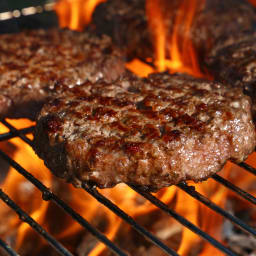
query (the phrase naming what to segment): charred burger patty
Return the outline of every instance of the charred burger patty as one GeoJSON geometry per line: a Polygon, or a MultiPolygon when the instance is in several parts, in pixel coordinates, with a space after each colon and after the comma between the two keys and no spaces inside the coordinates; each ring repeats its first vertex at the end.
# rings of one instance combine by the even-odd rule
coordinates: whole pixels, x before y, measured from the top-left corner
{"type": "Polygon", "coordinates": [[[18,118],[23,117],[33,119],[46,101],[62,91],[81,84],[87,81],[95,82],[100,79],[110,82],[115,80],[121,75],[124,70],[124,63],[119,51],[115,49],[109,37],[105,36],[98,37],[88,32],[79,33],[66,30],[54,29],[46,30],[26,31],[16,34],[6,34],[0,35],[0,117],[18,118]]]}
{"type": "Polygon", "coordinates": [[[228,159],[239,162],[244,160],[255,148],[255,131],[251,116],[251,107],[249,97],[245,96],[240,88],[231,89],[216,82],[196,79],[185,75],[171,75],[164,73],[152,75],[144,79],[129,76],[114,83],[99,81],[95,84],[87,83],[68,91],[50,102],[44,106],[38,118],[34,136],[34,146],[35,150],[52,172],[77,186],[82,182],[93,183],[102,188],[111,187],[119,183],[124,182],[147,187],[154,190],[187,180],[201,181],[220,170],[228,159]]]}
{"type": "Polygon", "coordinates": [[[211,71],[215,78],[222,82],[231,84],[235,87],[240,87],[244,90],[245,94],[249,95],[252,100],[252,107],[254,120],[256,121],[256,35],[252,35],[249,40],[247,36],[244,37],[244,41],[229,46],[220,50],[214,57],[207,59],[207,64],[210,71],[211,71]]]}

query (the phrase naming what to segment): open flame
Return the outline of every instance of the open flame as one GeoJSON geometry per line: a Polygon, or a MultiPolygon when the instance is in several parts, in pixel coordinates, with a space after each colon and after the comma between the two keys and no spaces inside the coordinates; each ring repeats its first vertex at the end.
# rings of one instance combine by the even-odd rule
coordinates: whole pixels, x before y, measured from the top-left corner
{"type": "MultiPolygon", "coordinates": [[[[163,0],[147,0],[145,8],[148,19],[148,25],[151,32],[155,48],[155,58],[154,63],[155,69],[136,59],[126,65],[128,69],[141,76],[146,76],[151,73],[158,71],[164,71],[168,70],[172,73],[179,72],[187,73],[199,77],[209,77],[209,75],[202,72],[199,65],[196,51],[189,34],[191,26],[192,26],[196,13],[203,8],[205,4],[205,0],[180,0],[176,10],[173,7],[175,1],[163,0]]],[[[107,0],[61,0],[56,4],[55,9],[59,18],[59,23],[61,27],[67,27],[71,29],[81,31],[86,25],[90,23],[92,14],[96,6],[100,3],[107,0]]]]}
{"type": "Polygon", "coordinates": [[[92,14],[96,6],[100,3],[105,1],[107,0],[62,0],[58,2],[57,2],[55,6],[55,10],[59,18],[59,25],[64,28],[67,27],[73,30],[76,30],[81,31],[91,20],[92,14]]]}
{"type": "MultiPolygon", "coordinates": [[[[16,151],[3,150],[8,146],[0,144],[1,149],[10,154],[12,158],[42,182],[67,203],[76,211],[91,223],[95,224],[110,240],[116,240],[116,234],[121,232],[125,225],[116,215],[99,203],[82,189],[77,189],[70,185],[52,176],[50,172],[44,165],[42,161],[36,156],[31,148],[19,138],[15,138],[7,142],[12,144],[16,151]]],[[[5,192],[33,218],[49,232],[65,245],[71,252],[75,252],[76,249],[69,244],[75,237],[78,241],[81,235],[87,236],[80,225],[65,214],[51,202],[44,201],[41,196],[41,192],[36,189],[30,182],[11,168],[2,186],[5,192]]],[[[172,186],[161,190],[155,194],[158,198],[180,214],[205,231],[219,240],[222,238],[221,233],[223,220],[221,216],[207,208],[175,186],[172,186]]],[[[46,245],[31,229],[28,225],[21,220],[6,206],[1,201],[0,214],[0,218],[6,220],[1,225],[0,236],[6,240],[15,241],[15,248],[23,255],[35,255],[41,250],[46,250],[46,245]]],[[[157,208],[136,193],[123,183],[113,188],[99,191],[116,204],[123,210],[138,221],[141,217],[151,215],[157,208]]],[[[211,255],[219,252],[209,244],[202,241],[199,236],[175,222],[172,218],[166,216],[167,219],[164,226],[160,227],[155,231],[155,235],[164,240],[175,234],[179,234],[180,238],[177,248],[180,255],[188,255],[195,247],[200,245],[201,251],[200,255],[211,255]]],[[[189,185],[195,186],[196,190],[207,197],[216,204],[224,208],[228,197],[232,193],[223,186],[210,179],[207,182],[199,184],[189,183],[189,185]]],[[[252,180],[249,174],[239,175],[240,169],[229,162],[222,171],[222,175],[251,193],[256,196],[256,188],[252,186],[252,180]]],[[[87,255],[93,256],[100,255],[104,255],[105,246],[95,241],[95,245],[87,255]]],[[[9,121],[18,128],[23,128],[33,123],[26,120],[14,121],[9,121]]],[[[255,156],[252,155],[247,161],[251,165],[256,166],[255,156]]],[[[0,134],[9,131],[2,124],[0,127],[0,134]]],[[[152,220],[148,219],[150,225],[152,220]]],[[[32,139],[32,134],[28,136],[32,139]]]]}
{"type": "MultiPolygon", "coordinates": [[[[204,0],[182,0],[172,22],[166,23],[174,12],[168,8],[171,1],[165,0],[147,0],[146,8],[150,29],[155,42],[155,58],[144,63],[137,58],[127,64],[127,67],[138,75],[145,76],[156,71],[185,72],[199,77],[206,76],[200,69],[196,52],[188,35],[197,11],[204,6],[204,0]],[[154,62],[154,67],[145,63],[154,62]]],[[[115,240],[117,234],[121,233],[125,225],[117,216],[83,191],[61,181],[53,176],[43,163],[34,153],[30,147],[18,138],[9,140],[15,151],[8,151],[8,145],[0,144],[0,148],[11,154],[13,159],[30,172],[64,200],[76,211],[91,223],[98,227],[110,240],[115,240]]],[[[79,224],[67,216],[52,203],[42,200],[40,192],[24,178],[11,168],[4,182],[3,187],[6,193],[37,221],[41,225],[58,239],[70,250],[75,254],[77,242],[70,242],[81,240],[81,234],[87,236],[79,224]]],[[[175,186],[172,186],[161,190],[155,194],[158,198],[187,219],[217,239],[221,240],[222,217],[189,196],[175,186]]],[[[31,229],[28,225],[21,220],[1,202],[0,213],[0,218],[5,221],[0,230],[0,237],[13,241],[17,250],[25,255],[35,255],[40,251],[45,251],[46,245],[31,229]]],[[[96,5],[105,0],[61,0],[56,4],[55,9],[59,17],[60,26],[77,30],[81,30],[90,22],[91,16],[96,5]]],[[[155,231],[155,235],[164,241],[175,235],[179,234],[180,239],[177,243],[177,252],[182,255],[188,255],[194,247],[200,244],[201,252],[197,255],[220,255],[218,250],[209,244],[202,241],[200,237],[180,225],[166,215],[166,224],[155,231]]],[[[124,184],[120,184],[114,188],[101,190],[104,195],[111,200],[127,213],[138,221],[144,216],[148,216],[156,211],[155,207],[124,184]]],[[[197,191],[206,196],[215,203],[224,208],[230,192],[224,187],[210,179],[206,182],[201,184],[188,183],[195,187],[197,191]]],[[[256,188],[251,186],[251,176],[245,172],[242,177],[234,174],[239,169],[229,162],[222,171],[222,175],[256,196],[256,188]]],[[[104,255],[105,246],[95,240],[93,248],[87,248],[89,256],[104,255]]],[[[33,124],[27,120],[9,121],[17,128],[25,127],[33,124]]],[[[255,154],[247,160],[256,167],[255,154]]],[[[9,131],[5,126],[0,125],[0,134],[9,131]]]]}
{"type": "Polygon", "coordinates": [[[179,72],[187,73],[199,77],[203,77],[204,75],[201,71],[198,61],[197,54],[189,35],[192,24],[197,11],[204,7],[205,0],[180,0],[177,9],[172,9],[175,1],[157,0],[147,0],[146,5],[149,27],[154,39],[155,45],[155,65],[158,71],[163,71],[168,70],[172,73],[179,72]]]}

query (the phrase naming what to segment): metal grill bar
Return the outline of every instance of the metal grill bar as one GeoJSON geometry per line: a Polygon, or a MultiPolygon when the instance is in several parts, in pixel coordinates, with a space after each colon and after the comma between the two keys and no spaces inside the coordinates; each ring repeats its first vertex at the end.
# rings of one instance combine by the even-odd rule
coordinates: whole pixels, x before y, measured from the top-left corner
{"type": "MultiPolygon", "coordinates": [[[[113,251],[116,255],[128,255],[122,251],[103,235],[94,228],[88,222],[48,189],[43,184],[0,150],[0,156],[13,166],[16,170],[38,188],[42,193],[44,200],[51,200],[55,203],[73,218],[82,226],[94,235],[98,240],[102,242],[113,251]]],[[[221,251],[228,255],[236,255],[233,251],[226,247],[190,222],[172,210],[165,204],[151,194],[131,185],[130,187],[159,208],[174,218],[183,225],[206,240],[221,251]]],[[[163,250],[170,255],[178,255],[176,252],[166,246],[149,232],[139,225],[128,215],[108,199],[101,194],[94,188],[84,185],[84,189],[96,199],[103,204],[128,223],[139,232],[146,237],[163,250]]],[[[236,217],[230,214],[190,187],[184,184],[179,184],[178,187],[197,200],[201,202],[210,208],[244,229],[254,235],[256,231],[236,217]]],[[[31,146],[33,144],[31,140],[24,135],[32,132],[33,127],[18,130],[10,124],[4,120],[1,120],[3,124],[10,129],[10,132],[4,134],[0,134],[0,141],[4,141],[18,136],[25,142],[31,146]]],[[[213,179],[230,189],[248,201],[254,204],[256,203],[256,198],[236,186],[218,175],[214,175],[213,179]]],[[[0,198],[9,204],[10,202],[14,203],[10,207],[18,213],[22,220],[26,222],[35,229],[34,225],[43,232],[42,227],[37,223],[30,222],[31,217],[27,215],[22,214],[21,210],[0,188],[0,198]]],[[[22,15],[29,15],[34,13],[29,12],[29,7],[25,12],[21,10],[15,10],[4,15],[0,13],[0,19],[5,20],[11,18],[18,18],[17,14],[22,15]]],[[[0,247],[4,249],[9,255],[17,256],[18,254],[3,241],[0,238],[0,247]]],[[[238,165],[254,175],[256,175],[256,169],[245,163],[241,163],[236,165],[238,165]]],[[[51,4],[44,7],[45,11],[52,10],[51,4]]],[[[59,243],[53,237],[53,243],[59,243]]],[[[64,255],[73,255],[68,252],[69,254],[61,254],[64,255]]],[[[39,7],[39,12],[42,12],[39,7]]]]}
{"type": "Polygon", "coordinates": [[[212,209],[214,211],[218,213],[228,219],[234,223],[238,226],[242,228],[246,231],[250,233],[255,236],[256,236],[256,229],[255,229],[250,226],[246,224],[238,218],[230,214],[226,211],[221,208],[204,196],[195,190],[193,186],[189,186],[183,183],[182,183],[178,185],[177,186],[188,194],[192,197],[201,202],[205,205],[212,209]]]}
{"type": "Polygon", "coordinates": [[[30,133],[32,133],[34,128],[35,127],[30,127],[26,128],[12,132],[9,132],[4,134],[0,134],[0,141],[8,140],[12,138],[17,137],[19,135],[24,135],[30,133]]]}
{"type": "Polygon", "coordinates": [[[247,164],[243,162],[241,163],[236,164],[241,167],[254,175],[256,175],[256,169],[247,164]]]}
{"type": "Polygon", "coordinates": [[[13,126],[5,120],[1,120],[1,121],[13,134],[17,133],[17,136],[21,138],[21,139],[32,147],[33,147],[32,139],[31,141],[27,136],[26,138],[25,134],[19,133],[19,130],[18,130],[13,126]]]}
{"type": "Polygon", "coordinates": [[[15,205],[14,201],[9,198],[6,193],[3,192],[1,188],[0,191],[0,197],[2,201],[10,207],[18,214],[20,219],[30,225],[31,229],[32,228],[41,236],[57,251],[62,255],[67,256],[72,256],[73,254],[71,253],[65,248],[55,239],[39,224],[33,219],[16,204],[15,205]]]}
{"type": "MultiPolygon", "coordinates": [[[[95,229],[84,219],[55,195],[40,182],[24,169],[17,163],[0,150],[0,157],[4,158],[10,164],[21,174],[30,181],[42,192],[44,200],[52,200],[60,207],[85,228],[95,236],[98,240],[102,242],[114,252],[118,255],[127,255],[117,247],[103,235],[96,230],[96,234],[94,233],[95,229]]],[[[132,227],[153,243],[170,255],[178,255],[175,251],[165,245],[156,237],[142,227],[137,223],[128,215],[108,199],[98,192],[97,189],[84,185],[83,188],[97,200],[108,208],[125,221],[129,223],[132,227]]],[[[236,255],[233,251],[223,245],[212,237],[178,214],[170,209],[169,207],[152,195],[140,189],[130,185],[131,188],[140,194],[160,209],[167,213],[174,218],[184,226],[188,228],[192,231],[197,234],[217,248],[221,251],[228,255],[236,255]]],[[[234,223],[254,235],[256,234],[254,229],[216,205],[196,191],[192,192],[183,184],[180,184],[179,187],[184,190],[196,199],[203,203],[210,208],[233,222],[234,223]]],[[[33,127],[18,130],[9,123],[4,120],[1,122],[10,129],[10,132],[0,135],[0,142],[17,136],[30,145],[33,146],[32,141],[24,135],[33,131],[33,127]]],[[[221,177],[217,175],[214,175],[214,179],[243,197],[255,205],[255,197],[247,193],[221,177]]],[[[255,170],[255,169],[245,164],[245,166],[240,166],[246,169],[252,170],[253,175],[255,170]]]]}
{"type": "Polygon", "coordinates": [[[215,173],[212,177],[214,180],[220,183],[226,187],[230,189],[239,195],[243,198],[250,202],[254,204],[256,204],[256,198],[250,194],[248,193],[236,186],[232,183],[227,180],[216,174],[215,173]]]}
{"type": "Polygon", "coordinates": [[[32,6],[23,8],[19,10],[19,9],[14,10],[10,11],[2,12],[0,14],[0,21],[13,20],[11,19],[19,18],[22,16],[35,15],[41,13],[45,11],[53,11],[54,9],[54,5],[56,1],[51,1],[42,6],[32,6]]]}
{"type": "Polygon", "coordinates": [[[168,247],[163,243],[156,237],[146,230],[132,219],[131,217],[114,204],[108,199],[104,196],[98,192],[98,190],[94,187],[90,187],[85,184],[83,184],[83,188],[91,195],[117,215],[129,224],[136,230],[147,238],[157,246],[167,253],[169,255],[178,256],[178,254],[172,249],[168,247]]]}
{"type": "Polygon", "coordinates": [[[0,247],[2,247],[7,254],[13,256],[19,256],[19,254],[18,254],[7,244],[2,240],[0,238],[0,247]]]}
{"type": "Polygon", "coordinates": [[[238,254],[236,254],[228,248],[223,245],[212,237],[200,229],[192,223],[172,210],[165,204],[161,201],[151,194],[144,191],[143,190],[132,185],[129,185],[131,188],[144,197],[159,208],[161,209],[175,219],[184,226],[186,227],[204,239],[209,242],[215,247],[226,254],[232,256],[234,256],[238,254]]]}
{"type": "Polygon", "coordinates": [[[41,191],[43,199],[47,201],[51,200],[55,203],[60,207],[74,219],[83,227],[86,229],[109,248],[116,254],[122,256],[127,256],[127,254],[125,253],[118,247],[109,240],[106,236],[101,233],[87,222],[82,216],[77,213],[63,201],[59,198],[46,187],[38,180],[7,155],[0,150],[0,157],[1,157],[5,160],[23,176],[27,179],[41,191]]]}

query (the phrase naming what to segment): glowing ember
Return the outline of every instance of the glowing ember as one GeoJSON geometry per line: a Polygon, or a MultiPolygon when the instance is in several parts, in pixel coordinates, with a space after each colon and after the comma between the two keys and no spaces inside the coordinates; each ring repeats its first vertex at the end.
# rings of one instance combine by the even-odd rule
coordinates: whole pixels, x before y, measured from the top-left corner
{"type": "Polygon", "coordinates": [[[137,75],[142,77],[146,77],[150,74],[154,72],[154,68],[148,65],[144,62],[141,61],[137,59],[135,59],[130,62],[126,63],[126,68],[128,69],[137,75]]]}

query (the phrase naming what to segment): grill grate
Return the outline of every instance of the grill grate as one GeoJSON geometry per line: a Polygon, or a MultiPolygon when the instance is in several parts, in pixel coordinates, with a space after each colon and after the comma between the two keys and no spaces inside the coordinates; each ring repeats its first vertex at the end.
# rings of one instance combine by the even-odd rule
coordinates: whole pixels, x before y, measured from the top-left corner
{"type": "Polygon", "coordinates": [[[18,206],[17,205],[16,203],[9,198],[7,194],[5,194],[0,188],[0,198],[11,208],[18,214],[21,220],[27,223],[37,232],[54,247],[57,251],[63,255],[68,256],[72,256],[72,254],[65,249],[62,245],[47,232],[33,219],[18,206]]]}
{"type": "Polygon", "coordinates": [[[14,256],[18,256],[18,254],[8,245],[2,240],[0,238],[0,247],[3,248],[6,253],[8,253],[8,255],[14,256]]]}
{"type": "MultiPolygon", "coordinates": [[[[6,161],[18,172],[33,184],[42,192],[42,196],[44,200],[52,200],[57,206],[61,208],[84,228],[88,231],[117,255],[129,255],[118,247],[103,234],[92,226],[91,224],[76,212],[68,205],[46,187],[37,179],[6,154],[2,151],[0,151],[0,157],[6,161]]],[[[83,183],[83,189],[97,200],[108,208],[142,235],[164,251],[168,255],[179,255],[172,249],[167,246],[155,236],[140,225],[132,218],[98,191],[95,187],[91,187],[83,183]]],[[[238,255],[225,246],[208,234],[174,211],[150,193],[132,185],[129,185],[129,187],[176,220],[183,225],[210,243],[219,250],[227,255],[238,255]]],[[[13,210],[18,214],[21,219],[26,222],[36,231],[61,255],[73,255],[65,248],[53,237],[49,234],[34,220],[27,214],[0,189],[0,199],[4,202],[13,210]]],[[[182,183],[176,186],[191,196],[227,219],[242,229],[256,237],[256,229],[243,222],[243,221],[224,210],[196,191],[193,187],[186,185],[186,183],[182,183]]],[[[32,141],[25,135],[33,131],[33,127],[18,130],[8,122],[2,119],[2,123],[11,131],[0,135],[0,141],[5,141],[15,137],[20,137],[23,141],[32,146],[32,141]]],[[[228,181],[217,175],[213,175],[213,179],[223,185],[235,192],[238,195],[255,205],[256,198],[236,186],[228,181]]],[[[0,240],[0,247],[9,255],[19,255],[8,246],[4,241],[0,240]]],[[[244,163],[238,165],[255,175],[256,170],[252,167],[244,163]]]]}
{"type": "MultiPolygon", "coordinates": [[[[12,166],[13,168],[41,191],[43,199],[47,201],[50,200],[63,210],[85,229],[91,233],[99,241],[106,245],[109,249],[117,255],[124,256],[128,254],[111,241],[103,234],[95,228],[84,218],[52,192],[37,179],[4,152],[0,150],[0,157],[12,166]]],[[[83,184],[83,189],[101,203],[126,222],[148,240],[160,248],[168,255],[179,255],[173,249],[168,247],[164,243],[138,223],[126,213],[104,196],[94,187],[83,184]]],[[[132,185],[128,186],[164,212],[217,248],[221,252],[231,256],[238,255],[230,249],[177,213],[171,209],[165,204],[150,193],[132,185]]],[[[25,212],[0,188],[0,199],[19,215],[20,219],[30,225],[32,229],[39,233],[43,237],[44,241],[51,245],[60,255],[68,256],[72,254],[57,239],[53,237],[47,232],[30,216],[25,212]]],[[[198,192],[193,187],[189,186],[184,182],[176,186],[198,201],[227,219],[242,229],[256,237],[256,229],[250,226],[218,206],[198,192]]],[[[17,18],[22,18],[26,16],[32,16],[37,13],[52,11],[54,1],[50,1],[47,5],[42,6],[26,8],[19,10],[14,10],[0,13],[0,21],[4,24],[10,20],[16,22],[17,18]]],[[[9,140],[15,137],[19,137],[28,145],[32,146],[32,141],[25,135],[32,132],[34,127],[21,129],[17,129],[5,120],[1,120],[2,124],[9,128],[9,132],[0,135],[0,142],[9,140]]],[[[221,184],[231,190],[244,199],[255,205],[256,203],[256,198],[252,195],[244,191],[227,180],[217,175],[211,176],[216,182],[221,184]]],[[[8,255],[15,256],[19,255],[6,242],[0,239],[0,246],[8,255]]],[[[245,163],[240,163],[238,166],[256,176],[256,169],[245,163]]]]}
{"type": "Polygon", "coordinates": [[[250,202],[254,204],[256,204],[256,198],[248,193],[244,191],[228,181],[216,174],[215,173],[212,177],[214,180],[220,183],[229,189],[233,191],[243,198],[250,202]]]}
{"type": "MultiPolygon", "coordinates": [[[[23,168],[16,162],[10,158],[10,157],[0,150],[0,156],[12,166],[16,170],[23,176],[28,180],[42,192],[43,199],[47,201],[51,200],[57,205],[61,208],[74,219],[83,227],[93,234],[97,239],[105,244],[109,248],[118,255],[124,256],[128,254],[126,254],[109,240],[106,236],[101,233],[87,222],[84,218],[77,213],[63,201],[53,193],[37,179],[27,171],[23,168]]],[[[35,228],[35,224],[40,226],[42,228],[38,223],[31,218],[26,221],[34,230],[39,231],[35,228]]],[[[23,133],[18,136],[24,140],[29,141],[30,146],[33,142],[27,138],[23,133]]],[[[15,212],[19,207],[14,203],[9,205],[15,212]]],[[[1,201],[2,199],[7,205],[8,199],[6,203],[5,196],[0,194],[1,201]]],[[[44,237],[46,241],[53,245],[49,239],[44,237]]],[[[63,255],[72,255],[69,251],[68,254],[60,254],[63,255]]],[[[55,238],[55,245],[59,244],[58,243],[55,238]]],[[[55,249],[59,251],[57,247],[54,246],[55,249]]],[[[24,212],[22,216],[26,216],[24,212]]],[[[12,128],[12,130],[14,129],[16,128],[12,128]]],[[[18,133],[18,131],[15,132],[18,133]]]]}

